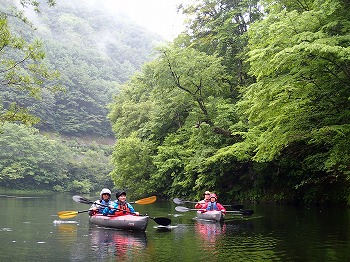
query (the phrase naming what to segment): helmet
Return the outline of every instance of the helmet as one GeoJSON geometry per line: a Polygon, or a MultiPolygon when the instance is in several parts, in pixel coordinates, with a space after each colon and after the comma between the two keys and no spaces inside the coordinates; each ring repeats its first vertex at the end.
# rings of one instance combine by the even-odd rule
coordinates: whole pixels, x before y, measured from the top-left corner
{"type": "Polygon", "coordinates": [[[116,198],[119,198],[119,196],[124,195],[126,196],[126,192],[124,191],[117,191],[116,194],[116,198]]]}
{"type": "Polygon", "coordinates": [[[210,191],[204,191],[206,192],[202,195],[210,195],[211,194],[210,191]]]}
{"type": "Polygon", "coordinates": [[[111,191],[107,188],[103,188],[100,193],[101,198],[103,194],[107,194],[111,195],[111,191]]]}
{"type": "Polygon", "coordinates": [[[210,195],[210,198],[215,198],[217,200],[218,199],[216,193],[215,195],[214,193],[210,195]]]}

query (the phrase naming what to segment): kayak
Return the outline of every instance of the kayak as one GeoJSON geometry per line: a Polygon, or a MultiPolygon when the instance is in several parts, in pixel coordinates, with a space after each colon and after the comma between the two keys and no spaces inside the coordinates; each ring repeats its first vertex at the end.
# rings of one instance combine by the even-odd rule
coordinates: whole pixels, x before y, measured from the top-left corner
{"type": "Polygon", "coordinates": [[[105,216],[101,214],[95,214],[97,215],[90,216],[89,219],[90,223],[92,223],[99,226],[120,229],[138,231],[145,231],[148,224],[149,218],[149,216],[138,216],[132,215],[126,214],[128,215],[110,216],[112,215],[105,216]]]}
{"type": "Polygon", "coordinates": [[[196,213],[196,218],[198,219],[214,221],[219,222],[217,221],[222,222],[224,219],[224,214],[220,211],[215,210],[211,210],[206,212],[198,211],[196,213]]]}

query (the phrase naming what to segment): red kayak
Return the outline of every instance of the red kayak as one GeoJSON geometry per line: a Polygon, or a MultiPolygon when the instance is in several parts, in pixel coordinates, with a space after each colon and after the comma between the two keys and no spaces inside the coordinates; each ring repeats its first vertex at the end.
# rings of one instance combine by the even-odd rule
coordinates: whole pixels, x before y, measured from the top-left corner
{"type": "Polygon", "coordinates": [[[141,231],[145,231],[147,227],[149,219],[149,216],[139,216],[127,214],[128,215],[114,216],[110,216],[112,215],[105,216],[101,214],[95,214],[97,215],[90,216],[89,219],[90,222],[99,226],[112,228],[128,230],[141,231]]]}

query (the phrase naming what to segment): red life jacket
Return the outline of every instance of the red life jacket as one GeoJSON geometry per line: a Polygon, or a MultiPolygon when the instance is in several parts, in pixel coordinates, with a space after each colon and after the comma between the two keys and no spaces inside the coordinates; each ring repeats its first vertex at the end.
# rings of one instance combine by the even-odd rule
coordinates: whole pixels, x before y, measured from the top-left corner
{"type": "Polygon", "coordinates": [[[117,212],[116,210],[115,215],[118,216],[124,215],[128,214],[131,214],[131,212],[129,208],[127,203],[126,202],[123,204],[122,204],[118,202],[117,212]]]}

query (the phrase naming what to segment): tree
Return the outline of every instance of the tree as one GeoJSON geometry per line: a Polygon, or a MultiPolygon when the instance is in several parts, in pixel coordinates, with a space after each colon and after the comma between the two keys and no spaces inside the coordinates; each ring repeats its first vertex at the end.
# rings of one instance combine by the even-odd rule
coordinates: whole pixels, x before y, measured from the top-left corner
{"type": "Polygon", "coordinates": [[[152,164],[151,158],[154,147],[151,142],[146,141],[142,141],[133,134],[130,137],[122,139],[118,139],[112,157],[112,163],[115,165],[111,175],[116,187],[126,190],[130,190],[135,197],[145,195],[149,195],[150,193],[154,193],[154,189],[149,187],[149,179],[154,170],[154,166],[152,164]]]}
{"type": "Polygon", "coordinates": [[[230,90],[229,97],[237,100],[239,97],[239,86],[243,86],[252,82],[247,73],[248,69],[244,62],[244,55],[246,46],[248,41],[247,32],[250,25],[261,18],[262,14],[257,0],[248,1],[242,0],[235,1],[229,0],[197,0],[188,6],[183,6],[179,9],[185,14],[188,15],[186,36],[183,35],[174,41],[181,43],[182,41],[188,46],[211,55],[216,55],[222,59],[222,64],[225,66],[227,74],[224,79],[230,84],[230,90]]]}
{"type": "Polygon", "coordinates": [[[294,169],[293,187],[304,193],[308,191],[310,199],[327,198],[320,195],[328,188],[329,196],[337,186],[329,187],[330,183],[349,183],[350,151],[349,137],[350,133],[349,118],[350,109],[348,101],[350,94],[350,76],[349,71],[350,61],[349,36],[350,30],[348,14],[350,6],[341,1],[316,1],[303,1],[304,5],[295,10],[288,5],[289,1],[268,2],[269,15],[263,20],[254,24],[249,31],[250,40],[249,45],[249,60],[251,67],[251,73],[258,81],[245,89],[243,99],[240,104],[249,120],[249,130],[247,136],[255,137],[257,142],[253,159],[259,162],[282,161],[291,163],[291,158],[299,167],[299,171],[290,166],[290,173],[294,169]]]}
{"type": "Polygon", "coordinates": [[[67,181],[68,175],[68,159],[72,156],[65,146],[59,144],[58,141],[50,140],[39,134],[38,130],[21,125],[10,123],[4,123],[2,133],[0,137],[0,185],[5,187],[16,188],[35,189],[33,188],[52,189],[54,185],[62,185],[67,181]]]}
{"type": "MultiPolygon", "coordinates": [[[[110,118],[118,138],[117,146],[113,154],[113,161],[115,168],[113,172],[113,178],[117,185],[124,183],[130,186],[129,180],[140,181],[141,173],[146,177],[141,188],[147,187],[161,194],[183,193],[196,187],[197,175],[201,172],[202,162],[216,150],[219,145],[230,143],[235,140],[227,129],[237,119],[231,106],[229,99],[222,99],[228,91],[227,83],[222,81],[225,71],[220,59],[215,56],[211,56],[191,48],[179,48],[173,47],[161,48],[161,57],[144,66],[142,72],[134,76],[129,83],[125,84],[111,107],[110,118]],[[147,152],[149,161],[142,161],[130,157],[146,151],[135,145],[135,139],[142,145],[150,147],[147,152]],[[139,173],[135,172],[135,167],[131,165],[132,161],[137,162],[139,173]]],[[[204,187],[205,182],[197,184],[204,187]]]]}
{"type": "MultiPolygon", "coordinates": [[[[42,45],[39,40],[34,40],[30,41],[24,36],[20,36],[12,32],[9,25],[10,19],[20,19],[30,30],[30,21],[24,16],[23,12],[15,8],[8,12],[5,10],[0,12],[0,56],[1,60],[0,69],[0,86],[3,88],[7,87],[17,89],[32,97],[39,98],[43,89],[54,91],[61,89],[54,81],[58,76],[58,72],[50,69],[44,62],[45,55],[42,49],[42,45]]],[[[27,109],[16,103],[13,103],[4,108],[0,100],[0,124],[9,121],[19,121],[30,125],[38,121],[38,119],[30,115],[27,109]]],[[[39,13],[39,2],[32,0],[21,0],[20,3],[23,7],[33,6],[35,11],[39,13]]],[[[54,5],[54,1],[48,0],[50,6],[54,5]]]]}

